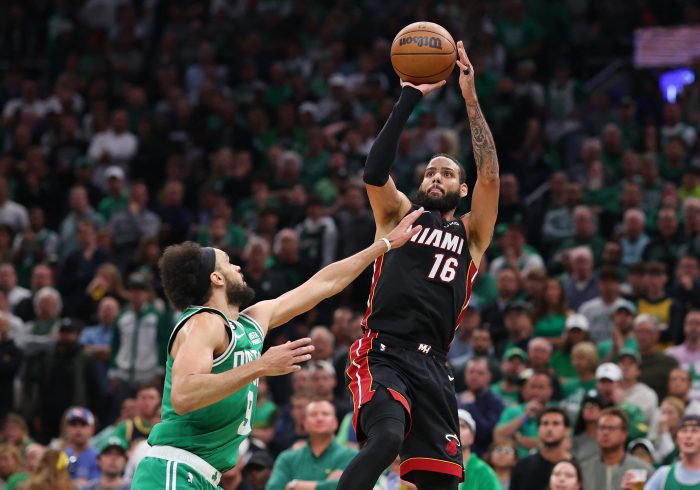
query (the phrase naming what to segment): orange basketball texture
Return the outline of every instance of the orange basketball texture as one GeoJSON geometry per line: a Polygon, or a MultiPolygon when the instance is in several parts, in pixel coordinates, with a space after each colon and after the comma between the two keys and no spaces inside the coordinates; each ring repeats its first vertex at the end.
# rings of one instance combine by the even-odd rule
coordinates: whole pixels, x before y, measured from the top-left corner
{"type": "Polygon", "coordinates": [[[450,75],[455,66],[456,56],[456,46],[454,40],[447,30],[437,24],[429,22],[416,22],[405,27],[396,35],[391,48],[391,60],[393,68],[399,77],[404,81],[415,84],[434,83],[444,80],[450,75]]]}

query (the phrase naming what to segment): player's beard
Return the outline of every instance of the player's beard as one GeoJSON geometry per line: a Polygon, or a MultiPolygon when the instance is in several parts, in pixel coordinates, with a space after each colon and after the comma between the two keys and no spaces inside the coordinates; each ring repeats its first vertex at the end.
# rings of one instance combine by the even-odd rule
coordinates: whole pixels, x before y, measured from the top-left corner
{"type": "Polygon", "coordinates": [[[452,193],[445,191],[445,194],[439,197],[433,197],[424,191],[419,189],[414,199],[414,204],[421,206],[426,210],[436,210],[442,213],[446,213],[455,210],[459,204],[460,198],[459,191],[452,192],[452,193]]]}
{"type": "Polygon", "coordinates": [[[564,439],[563,438],[555,441],[551,441],[547,442],[548,441],[543,441],[543,446],[549,449],[554,449],[560,446],[562,443],[564,439]]]}
{"type": "Polygon", "coordinates": [[[225,279],[227,303],[231,305],[242,306],[249,304],[255,298],[255,291],[244,283],[235,283],[226,277],[225,279]]]}

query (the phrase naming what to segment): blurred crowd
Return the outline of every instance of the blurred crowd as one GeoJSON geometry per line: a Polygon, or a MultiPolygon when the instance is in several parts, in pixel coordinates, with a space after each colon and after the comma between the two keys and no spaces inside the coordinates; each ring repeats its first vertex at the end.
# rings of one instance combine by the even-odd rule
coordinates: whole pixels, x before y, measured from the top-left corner
{"type": "MultiPolygon", "coordinates": [[[[449,353],[459,405],[465,458],[480,457],[491,466],[478,466],[504,489],[539,480],[545,489],[556,458],[580,462],[584,489],[620,489],[627,469],[653,470],[678,458],[677,433],[688,417],[700,415],[700,83],[700,60],[694,67],[696,79],[671,103],[662,98],[655,73],[630,66],[634,27],[700,23],[698,2],[559,0],[424,1],[201,0],[0,1],[0,420],[0,489],[127,488],[152,426],[158,422],[166,341],[178,315],[167,303],[158,279],[157,261],[165,247],[188,239],[227,251],[261,299],[276,297],[300,284],[323,266],[361,250],[374,241],[374,221],[361,178],[365,157],[397,98],[399,82],[390,65],[390,40],[403,26],[420,18],[438,22],[464,42],[474,67],[481,105],[495,136],[501,168],[499,217],[493,242],[480,267],[470,303],[449,353]],[[602,80],[594,75],[617,59],[625,62],[614,78],[602,80]],[[561,417],[563,430],[553,435],[543,416],[561,417]]],[[[370,281],[369,269],[346,291],[270,334],[268,345],[310,335],[316,348],[312,362],[292,376],[261,380],[254,434],[221,484],[226,489],[286,489],[292,480],[324,481],[318,488],[330,488],[357,448],[344,376],[349,345],[358,337],[370,281]],[[332,473],[313,474],[307,442],[326,448],[332,473]]],[[[447,86],[421,100],[401,138],[392,177],[408,195],[417,189],[428,157],[437,152],[450,153],[466,165],[470,186],[475,178],[466,114],[454,74],[447,86]]],[[[394,464],[377,488],[403,489],[394,464]]]]}

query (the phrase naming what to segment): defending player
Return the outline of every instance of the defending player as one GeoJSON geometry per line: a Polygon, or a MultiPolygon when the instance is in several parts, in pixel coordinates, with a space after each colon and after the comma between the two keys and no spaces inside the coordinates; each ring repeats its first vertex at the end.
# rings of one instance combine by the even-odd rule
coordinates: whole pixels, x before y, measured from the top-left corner
{"type": "Polygon", "coordinates": [[[421,205],[426,209],[417,221],[424,228],[407,246],[378,258],[375,262],[373,282],[363,323],[364,336],[351,347],[348,380],[354,403],[354,423],[359,439],[367,443],[342,475],[338,490],[363,490],[372,488],[378,477],[401,451],[401,476],[424,489],[455,489],[463,476],[459,438],[459,426],[452,374],[447,367],[445,356],[469,299],[473,282],[482,256],[490,242],[497,214],[499,186],[499,169],[493,138],[479,106],[474,85],[474,73],[461,42],[458,42],[459,85],[466,103],[478,176],[473,192],[471,212],[455,220],[454,215],[459,202],[468,193],[464,169],[451,156],[437,155],[430,160],[414,204],[398,190],[389,175],[402,129],[413,108],[422,96],[442,86],[445,82],[416,86],[404,83],[400,98],[374,144],[367,159],[364,176],[377,227],[377,236],[382,236],[404,216],[421,205]]]}
{"type": "Polygon", "coordinates": [[[253,292],[245,283],[238,267],[230,263],[228,255],[220,250],[188,242],[167,248],[160,260],[162,280],[166,295],[175,307],[184,311],[170,337],[162,406],[162,422],[156,425],[149,436],[150,452],[137,468],[132,489],[216,488],[223,473],[236,463],[238,446],[250,434],[254,420],[257,394],[257,379],[261,376],[283,375],[300,369],[298,364],[308,360],[313,349],[308,338],[273,347],[261,356],[263,340],[269,328],[274,328],[311,309],[322,300],[340,292],[378,257],[390,249],[401,246],[421,229],[412,226],[422,211],[416,211],[405,217],[394,229],[363,251],[324,268],[303,284],[276,299],[260,302],[239,313],[239,306],[252,300],[253,292]]]}

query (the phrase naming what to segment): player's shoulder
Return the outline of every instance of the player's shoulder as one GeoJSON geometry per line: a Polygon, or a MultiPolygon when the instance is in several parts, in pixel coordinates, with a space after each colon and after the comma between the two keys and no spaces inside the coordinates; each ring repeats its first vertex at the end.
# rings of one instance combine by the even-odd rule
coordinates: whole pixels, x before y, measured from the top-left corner
{"type": "Polygon", "coordinates": [[[182,325],[179,334],[183,334],[187,336],[195,335],[196,336],[212,334],[220,331],[222,325],[226,325],[226,321],[220,314],[210,311],[201,311],[186,319],[182,325]]]}
{"type": "Polygon", "coordinates": [[[185,320],[185,325],[192,324],[204,324],[215,323],[220,324],[226,320],[223,315],[212,310],[202,309],[193,314],[185,320]]]}

